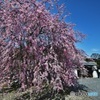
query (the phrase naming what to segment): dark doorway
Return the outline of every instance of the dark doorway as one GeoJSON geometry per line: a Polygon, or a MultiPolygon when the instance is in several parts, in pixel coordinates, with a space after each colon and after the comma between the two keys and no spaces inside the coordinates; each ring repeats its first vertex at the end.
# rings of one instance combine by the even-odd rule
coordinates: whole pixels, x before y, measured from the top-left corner
{"type": "Polygon", "coordinates": [[[88,71],[88,75],[86,76],[90,77],[93,77],[92,74],[93,73],[92,66],[85,66],[85,67],[88,71]]]}

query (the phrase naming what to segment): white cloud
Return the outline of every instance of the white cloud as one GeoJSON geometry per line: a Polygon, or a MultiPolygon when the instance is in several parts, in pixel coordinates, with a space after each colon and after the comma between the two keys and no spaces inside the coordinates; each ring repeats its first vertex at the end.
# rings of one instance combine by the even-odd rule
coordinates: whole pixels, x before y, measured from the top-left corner
{"type": "Polygon", "coordinates": [[[99,52],[100,50],[95,48],[94,48],[90,51],[95,52],[99,52]]]}

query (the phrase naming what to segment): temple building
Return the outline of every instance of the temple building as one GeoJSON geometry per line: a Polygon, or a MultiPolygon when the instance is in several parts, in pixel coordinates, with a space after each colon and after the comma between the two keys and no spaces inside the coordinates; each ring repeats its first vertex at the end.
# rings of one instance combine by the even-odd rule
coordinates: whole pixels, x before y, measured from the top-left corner
{"type": "Polygon", "coordinates": [[[80,78],[81,77],[92,77],[90,78],[94,77],[92,78],[98,78],[99,77],[99,73],[98,75],[99,71],[97,67],[97,63],[93,61],[90,61],[88,62],[85,61],[83,62],[84,68],[83,70],[76,69],[75,72],[76,76],[80,78]]]}

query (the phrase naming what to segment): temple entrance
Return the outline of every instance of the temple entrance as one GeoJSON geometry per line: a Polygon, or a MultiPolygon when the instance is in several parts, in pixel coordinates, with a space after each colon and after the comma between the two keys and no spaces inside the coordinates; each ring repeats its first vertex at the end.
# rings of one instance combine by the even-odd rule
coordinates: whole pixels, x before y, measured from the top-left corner
{"type": "Polygon", "coordinates": [[[94,66],[85,66],[85,69],[86,67],[88,74],[87,72],[87,77],[93,77],[92,72],[93,74],[93,68],[92,67],[94,66]]]}

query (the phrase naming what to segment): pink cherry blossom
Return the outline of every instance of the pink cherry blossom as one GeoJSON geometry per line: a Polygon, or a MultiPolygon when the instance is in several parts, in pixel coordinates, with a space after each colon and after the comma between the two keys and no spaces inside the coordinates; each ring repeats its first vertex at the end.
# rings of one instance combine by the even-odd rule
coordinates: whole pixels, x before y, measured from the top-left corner
{"type": "MultiPolygon", "coordinates": [[[[10,81],[11,82],[13,81],[12,75],[18,79],[21,84],[21,87],[25,89],[25,88],[33,86],[32,85],[32,84],[36,86],[37,90],[38,91],[42,89],[42,85],[44,80],[46,80],[46,84],[50,85],[51,83],[53,88],[59,91],[64,89],[69,86],[77,84],[76,83],[76,79],[77,81],[75,74],[73,74],[74,70],[77,66],[81,68],[82,68],[81,63],[81,62],[84,58],[82,53],[75,47],[75,43],[78,41],[77,38],[78,36],[79,40],[82,36],[80,33],[76,34],[76,33],[73,29],[73,25],[69,24],[62,20],[60,20],[61,18],[60,14],[54,14],[50,13],[50,8],[49,11],[46,5],[47,4],[53,7],[53,0],[40,0],[42,1],[34,0],[3,0],[1,1],[0,2],[0,82],[5,81],[9,81],[6,77],[10,77],[10,81]]],[[[63,4],[60,8],[58,9],[63,9],[63,4]]]]}

